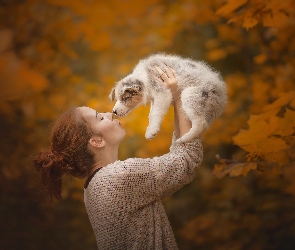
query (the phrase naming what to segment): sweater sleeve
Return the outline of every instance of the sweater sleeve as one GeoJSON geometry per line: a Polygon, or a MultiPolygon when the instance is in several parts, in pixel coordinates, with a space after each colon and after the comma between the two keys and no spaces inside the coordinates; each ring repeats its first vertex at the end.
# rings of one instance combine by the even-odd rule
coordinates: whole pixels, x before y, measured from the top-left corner
{"type": "Polygon", "coordinates": [[[144,159],[138,158],[131,158],[124,161],[120,162],[118,172],[121,172],[120,177],[119,176],[121,184],[124,188],[125,192],[129,193],[129,196],[133,194],[134,196],[129,198],[140,203],[137,205],[144,205],[144,203],[149,203],[155,200],[162,199],[172,194],[193,180],[195,174],[194,172],[195,168],[199,166],[203,158],[203,148],[200,139],[196,139],[185,143],[173,142],[170,148],[170,152],[159,157],[149,158],[144,159]]]}

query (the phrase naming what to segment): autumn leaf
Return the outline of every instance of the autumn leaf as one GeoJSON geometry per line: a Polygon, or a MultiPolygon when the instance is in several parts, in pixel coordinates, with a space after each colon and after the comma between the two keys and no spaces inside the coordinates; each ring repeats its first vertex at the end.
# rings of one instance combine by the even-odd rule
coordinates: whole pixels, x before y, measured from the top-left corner
{"type": "Polygon", "coordinates": [[[267,56],[265,54],[261,54],[254,57],[254,59],[255,63],[259,64],[263,64],[267,59],[267,56]]]}
{"type": "Polygon", "coordinates": [[[291,21],[290,17],[294,14],[293,8],[294,4],[293,0],[280,1],[272,0],[266,2],[259,0],[251,0],[253,1],[242,0],[238,1],[230,0],[227,3],[217,10],[216,14],[229,18],[229,23],[242,23],[242,26],[248,30],[256,26],[260,22],[266,27],[282,27],[287,25],[291,21]]]}
{"type": "Polygon", "coordinates": [[[211,61],[216,61],[221,59],[227,56],[227,54],[225,50],[223,49],[212,49],[214,50],[210,50],[206,55],[207,59],[211,61]]]}
{"type": "Polygon", "coordinates": [[[229,163],[215,164],[214,167],[213,174],[215,174],[218,178],[222,178],[226,175],[229,174],[229,176],[234,177],[242,175],[245,176],[249,173],[249,171],[258,169],[257,168],[257,163],[253,162],[231,162],[233,163],[229,163]]]}
{"type": "Polygon", "coordinates": [[[272,112],[273,114],[277,114],[278,111],[283,107],[289,104],[294,108],[295,108],[295,104],[293,104],[295,99],[295,91],[291,90],[289,92],[279,93],[278,94],[278,98],[272,103],[264,107],[263,110],[265,112],[272,112]]]}
{"type": "Polygon", "coordinates": [[[248,2],[248,0],[229,0],[225,5],[218,9],[216,13],[219,15],[224,16],[225,16],[234,11],[248,2]]]}
{"type": "Polygon", "coordinates": [[[279,99],[267,106],[263,110],[265,112],[258,115],[251,115],[248,121],[249,128],[246,130],[242,130],[235,136],[233,138],[234,143],[250,153],[259,153],[263,158],[269,162],[276,162],[278,166],[282,166],[288,163],[288,155],[287,151],[290,146],[288,140],[285,138],[291,138],[295,131],[295,111],[292,110],[285,107],[292,99],[294,92],[281,94],[279,99]],[[282,117],[275,115],[279,113],[282,108],[285,108],[284,116],[282,117]]]}
{"type": "Polygon", "coordinates": [[[267,115],[263,114],[264,115],[251,115],[248,121],[249,129],[247,130],[242,130],[235,136],[233,138],[234,143],[242,148],[248,152],[256,152],[267,153],[276,152],[281,150],[287,148],[287,144],[282,138],[274,137],[274,132],[278,130],[278,127],[272,127],[273,123],[274,124],[278,122],[272,120],[280,119],[282,118],[271,117],[267,115]]]}
{"type": "Polygon", "coordinates": [[[262,14],[262,18],[263,24],[265,27],[281,27],[287,24],[288,20],[289,20],[289,16],[286,12],[275,10],[271,11],[269,11],[265,13],[262,14]]]}
{"type": "Polygon", "coordinates": [[[277,150],[283,149],[287,146],[283,139],[277,136],[284,136],[291,135],[293,132],[295,124],[295,112],[287,108],[283,118],[277,116],[277,115],[281,109],[285,107],[294,97],[294,92],[290,91],[292,92],[281,94],[280,97],[276,101],[269,105],[268,105],[263,108],[264,113],[257,115],[251,115],[248,121],[249,129],[247,130],[243,130],[233,138],[234,142],[249,152],[274,152],[277,150]]]}
{"type": "Polygon", "coordinates": [[[250,11],[249,11],[243,16],[243,27],[247,29],[245,30],[250,30],[248,29],[252,28],[258,24],[258,19],[255,13],[254,15],[254,12],[250,11]]]}

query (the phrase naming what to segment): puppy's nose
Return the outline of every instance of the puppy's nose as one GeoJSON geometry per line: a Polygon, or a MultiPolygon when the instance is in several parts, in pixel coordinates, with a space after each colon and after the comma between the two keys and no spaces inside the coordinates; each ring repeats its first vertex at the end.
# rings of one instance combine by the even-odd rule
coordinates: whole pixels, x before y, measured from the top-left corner
{"type": "Polygon", "coordinates": [[[117,115],[117,111],[116,110],[112,110],[112,112],[116,115],[117,115]]]}

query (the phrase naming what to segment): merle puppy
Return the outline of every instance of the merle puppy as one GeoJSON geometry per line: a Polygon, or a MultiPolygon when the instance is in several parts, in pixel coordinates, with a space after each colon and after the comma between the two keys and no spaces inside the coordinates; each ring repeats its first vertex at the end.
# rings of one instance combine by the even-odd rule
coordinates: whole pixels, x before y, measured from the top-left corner
{"type": "Polygon", "coordinates": [[[181,93],[181,100],[183,110],[192,123],[192,129],[178,140],[183,142],[188,141],[193,138],[198,137],[208,128],[210,127],[214,120],[222,114],[227,100],[227,90],[226,85],[219,73],[204,62],[181,57],[176,55],[168,55],[161,53],[152,55],[144,59],[140,60],[131,73],[117,83],[109,95],[110,100],[117,100],[112,112],[119,116],[124,116],[140,105],[146,105],[149,101],[151,104],[149,119],[149,123],[145,137],[148,139],[153,139],[160,129],[163,117],[167,112],[172,101],[172,95],[170,90],[165,88],[153,78],[152,73],[160,77],[154,66],[157,65],[165,72],[165,64],[174,70],[177,82],[177,86],[181,93]]]}

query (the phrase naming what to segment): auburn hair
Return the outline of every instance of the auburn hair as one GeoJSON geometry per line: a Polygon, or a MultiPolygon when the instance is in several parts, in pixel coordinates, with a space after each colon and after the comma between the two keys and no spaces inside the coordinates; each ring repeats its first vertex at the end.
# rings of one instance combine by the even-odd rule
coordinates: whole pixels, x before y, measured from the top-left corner
{"type": "Polygon", "coordinates": [[[85,178],[94,163],[94,155],[89,151],[88,146],[89,139],[91,138],[92,134],[91,128],[78,109],[79,108],[71,108],[62,114],[54,123],[51,129],[51,149],[49,150],[39,152],[33,156],[33,165],[41,174],[42,183],[43,183],[52,201],[54,197],[55,199],[60,200],[62,196],[62,177],[65,175],[70,175],[77,178],[85,178]]]}

